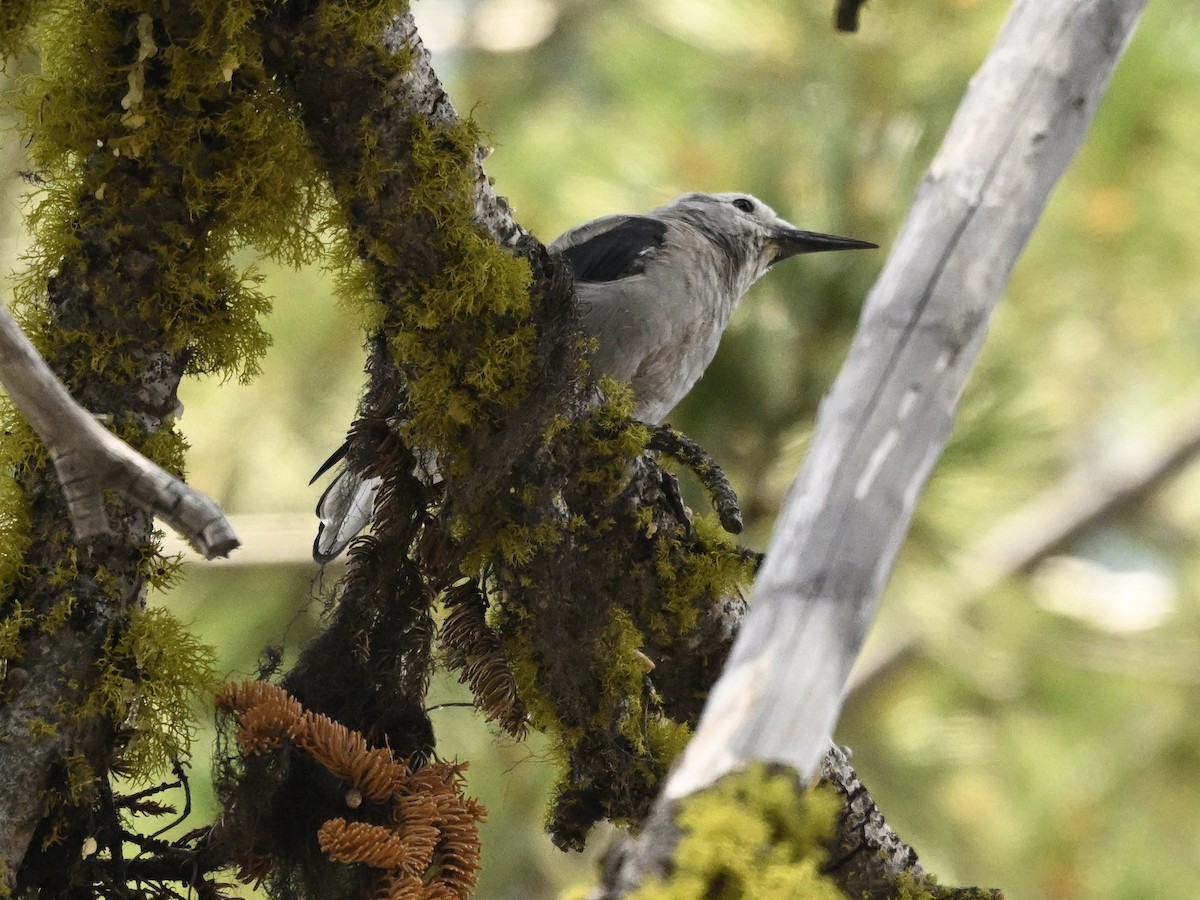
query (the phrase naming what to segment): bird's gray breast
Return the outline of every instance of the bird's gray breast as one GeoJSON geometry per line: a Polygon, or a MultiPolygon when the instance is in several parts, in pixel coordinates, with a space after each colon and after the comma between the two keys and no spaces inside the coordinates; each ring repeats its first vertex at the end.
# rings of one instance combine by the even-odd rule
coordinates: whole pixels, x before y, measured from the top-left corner
{"type": "Polygon", "coordinates": [[[713,357],[736,298],[728,296],[716,266],[702,255],[694,259],[682,259],[677,248],[668,248],[646,261],[644,272],[615,282],[577,284],[584,330],[598,341],[599,347],[592,361],[596,371],[630,383],[635,395],[635,417],[650,423],[659,423],[696,383],[713,357]]]}

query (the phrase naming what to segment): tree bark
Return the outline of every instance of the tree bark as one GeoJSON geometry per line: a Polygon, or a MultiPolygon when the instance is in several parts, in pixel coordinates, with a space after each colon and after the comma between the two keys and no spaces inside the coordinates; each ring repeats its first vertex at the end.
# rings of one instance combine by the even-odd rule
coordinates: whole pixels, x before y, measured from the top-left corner
{"type": "Polygon", "coordinates": [[[920,493],[949,436],[957,403],[1009,274],[1053,188],[1085,135],[1101,94],[1143,8],[1143,0],[1026,0],[1018,2],[964,99],[865,308],[848,360],[821,410],[811,450],[783,508],[728,665],[712,693],[696,735],[666,788],[666,798],[682,797],[752,759],[783,763],[811,776],[829,746],[842,691],[920,493]]]}

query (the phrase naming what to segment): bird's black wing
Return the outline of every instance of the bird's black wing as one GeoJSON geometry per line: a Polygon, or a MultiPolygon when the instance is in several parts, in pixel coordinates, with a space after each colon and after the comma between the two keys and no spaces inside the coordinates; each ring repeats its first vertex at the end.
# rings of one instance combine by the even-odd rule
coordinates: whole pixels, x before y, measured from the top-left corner
{"type": "Polygon", "coordinates": [[[579,282],[611,282],[642,273],[645,268],[647,255],[663,246],[668,226],[660,220],[643,216],[624,216],[614,225],[563,249],[562,254],[579,282]]]}

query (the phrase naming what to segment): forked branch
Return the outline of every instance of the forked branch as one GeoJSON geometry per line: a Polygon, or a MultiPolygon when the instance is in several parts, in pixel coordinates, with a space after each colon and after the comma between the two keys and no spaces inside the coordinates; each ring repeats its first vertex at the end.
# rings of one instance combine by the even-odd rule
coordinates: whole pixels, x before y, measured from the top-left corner
{"type": "Polygon", "coordinates": [[[183,536],[200,553],[209,559],[226,556],[240,544],[223,512],[213,500],[181,481],[110,433],[88,411],[76,403],[7,310],[0,305],[0,380],[49,452],[65,495],[77,539],[84,542],[110,531],[103,500],[104,490],[114,490],[155,514],[183,536]]]}

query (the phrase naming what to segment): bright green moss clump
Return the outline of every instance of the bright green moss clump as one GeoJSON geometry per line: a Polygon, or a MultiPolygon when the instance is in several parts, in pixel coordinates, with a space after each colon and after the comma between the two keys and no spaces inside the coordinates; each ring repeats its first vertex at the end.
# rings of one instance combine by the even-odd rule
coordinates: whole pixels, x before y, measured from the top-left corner
{"type": "MultiPolygon", "coordinates": [[[[27,500],[14,480],[8,477],[0,477],[0,596],[6,595],[21,570],[30,538],[30,513],[27,500]]],[[[0,429],[7,435],[23,434],[24,438],[22,442],[26,447],[35,444],[25,421],[19,418],[6,395],[0,399],[0,429]]],[[[8,621],[0,620],[0,658],[10,658],[3,636],[8,621]]]]}
{"type": "Polygon", "coordinates": [[[167,609],[151,609],[135,614],[130,624],[104,658],[99,679],[89,700],[80,711],[81,715],[103,714],[125,723],[134,736],[120,753],[122,767],[150,778],[168,768],[173,761],[188,755],[196,729],[195,714],[198,704],[212,698],[218,684],[214,650],[198,641],[167,609]]]}
{"type": "MultiPolygon", "coordinates": [[[[417,446],[438,447],[441,464],[449,475],[463,474],[474,464],[463,438],[493,429],[527,393],[532,372],[537,334],[531,319],[530,263],[506,251],[479,230],[474,218],[472,165],[480,134],[470,121],[435,129],[421,121],[412,122],[413,187],[406,199],[406,211],[415,221],[436,221],[436,231],[427,234],[432,244],[421,251],[454,262],[399,286],[409,297],[394,310],[400,316],[391,340],[394,360],[409,376],[408,431],[417,446]]],[[[409,268],[397,260],[400,271],[409,268]]]]}
{"type": "Polygon", "coordinates": [[[31,160],[46,184],[29,222],[37,237],[34,262],[17,286],[16,294],[30,328],[45,351],[56,345],[70,348],[75,379],[99,372],[123,380],[140,375],[137,336],[98,315],[78,325],[40,322],[36,311],[48,281],[63,261],[98,239],[110,241],[122,265],[122,283],[93,282],[97,305],[111,304],[132,315],[172,353],[187,353],[187,372],[252,378],[270,339],[257,321],[270,308],[255,272],[235,270],[228,258],[247,243],[290,264],[315,258],[321,250],[319,230],[330,199],[308,153],[304,134],[288,102],[263,72],[257,31],[249,25],[267,6],[252,0],[195,6],[202,18],[173,23],[168,37],[156,2],[58,3],[33,24],[30,41],[42,52],[42,73],[25,81],[19,104],[36,139],[30,145],[31,160]],[[148,270],[156,275],[152,285],[139,284],[148,270]]]}
{"type": "Polygon", "coordinates": [[[647,883],[630,895],[630,900],[776,900],[780,898],[802,898],[806,900],[842,900],[845,895],[819,870],[826,857],[825,842],[832,836],[841,803],[835,795],[819,789],[801,790],[791,771],[770,772],[760,765],[722,779],[717,784],[682,801],[676,820],[683,832],[672,860],[674,868],[669,879],[647,883]]]}

